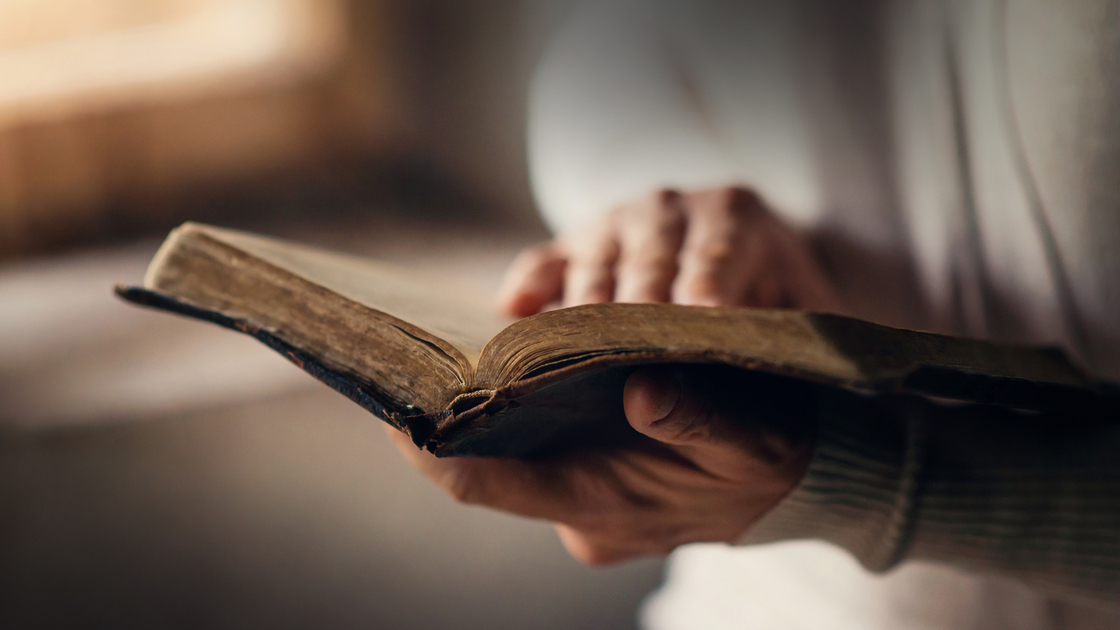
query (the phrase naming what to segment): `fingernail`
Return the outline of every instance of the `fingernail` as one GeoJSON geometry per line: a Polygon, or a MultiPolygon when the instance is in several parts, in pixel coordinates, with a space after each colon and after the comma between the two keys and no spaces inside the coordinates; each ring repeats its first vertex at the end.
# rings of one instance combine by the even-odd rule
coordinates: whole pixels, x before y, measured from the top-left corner
{"type": "Polygon", "coordinates": [[[660,421],[668,417],[675,408],[681,396],[682,384],[682,372],[678,369],[674,369],[669,378],[664,380],[665,385],[661,395],[662,396],[660,405],[654,419],[654,422],[660,421]]]}

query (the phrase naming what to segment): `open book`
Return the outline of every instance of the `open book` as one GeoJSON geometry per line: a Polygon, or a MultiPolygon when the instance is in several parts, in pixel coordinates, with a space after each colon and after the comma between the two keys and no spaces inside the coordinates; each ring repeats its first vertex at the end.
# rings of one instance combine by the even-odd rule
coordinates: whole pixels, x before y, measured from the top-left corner
{"type": "Polygon", "coordinates": [[[489,298],[458,286],[375,261],[328,252],[255,235],[189,223],[172,232],[150,265],[143,288],[116,288],[119,295],[129,301],[203,319],[250,334],[340,392],[409,435],[417,445],[441,455],[528,455],[626,428],[620,395],[627,375],[636,366],[655,363],[717,363],[868,392],[906,392],[946,399],[1042,410],[1090,394],[1093,383],[1056,349],[1013,346],[890,328],[835,315],[786,310],[692,307],[663,304],[602,304],[550,311],[513,322],[496,314],[489,298]]]}

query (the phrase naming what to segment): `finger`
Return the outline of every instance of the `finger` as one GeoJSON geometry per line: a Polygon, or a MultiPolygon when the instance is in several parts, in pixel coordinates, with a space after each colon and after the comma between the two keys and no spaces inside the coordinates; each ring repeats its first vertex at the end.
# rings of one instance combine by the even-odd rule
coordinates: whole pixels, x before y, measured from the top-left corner
{"type": "Polygon", "coordinates": [[[615,300],[619,302],[667,302],[670,297],[670,290],[678,269],[678,256],[684,237],[686,223],[680,194],[674,191],[665,190],[657,193],[621,215],[617,226],[621,251],[616,271],[617,277],[615,300]]]}
{"type": "Polygon", "coordinates": [[[758,212],[765,212],[756,196],[742,189],[723,189],[688,196],[685,200],[688,217],[688,227],[679,257],[679,271],[671,290],[673,303],[710,306],[739,305],[749,266],[749,257],[759,252],[743,246],[743,236],[755,221],[758,212]]]}
{"type": "Polygon", "coordinates": [[[563,288],[566,259],[558,246],[553,241],[524,250],[511,264],[505,276],[498,298],[499,309],[514,317],[523,317],[537,313],[550,303],[560,299],[563,288]]]}
{"type": "Polygon", "coordinates": [[[731,284],[739,290],[739,304],[746,306],[773,308],[812,308],[815,302],[804,298],[813,294],[818,287],[818,281],[823,279],[807,244],[802,236],[760,207],[759,211],[737,240],[745,255],[738,266],[739,275],[731,284]]]}
{"type": "Polygon", "coordinates": [[[615,289],[614,269],[619,253],[619,246],[613,224],[609,222],[603,222],[594,228],[582,233],[578,236],[571,236],[565,239],[565,244],[569,253],[565,271],[562,304],[567,307],[585,304],[604,303],[612,301],[615,289]]]}
{"type": "Polygon", "coordinates": [[[575,511],[573,495],[567,487],[564,467],[543,465],[526,460],[503,458],[439,458],[428,452],[417,448],[409,437],[391,427],[386,427],[395,445],[412,465],[460,503],[486,506],[524,516],[556,521],[568,519],[575,511]]]}
{"type": "Polygon", "coordinates": [[[799,308],[840,313],[845,312],[844,304],[833,283],[825,273],[814,252],[809,240],[791,232],[788,235],[789,242],[784,264],[792,298],[793,306],[799,308]]]}
{"type": "Polygon", "coordinates": [[[709,418],[706,410],[696,403],[694,392],[686,391],[682,369],[658,366],[638,370],[629,377],[625,385],[623,399],[626,417],[635,430],[662,443],[673,445],[699,444],[714,441],[713,426],[715,419],[709,418]]]}
{"type": "Polygon", "coordinates": [[[617,563],[646,555],[636,551],[607,545],[594,541],[570,526],[558,524],[555,528],[564,547],[574,558],[583,563],[592,566],[603,566],[617,563]]]}
{"type": "Polygon", "coordinates": [[[639,370],[630,376],[625,386],[623,399],[626,418],[635,430],[662,443],[672,446],[702,468],[718,473],[737,474],[760,463],[779,463],[792,452],[792,447],[777,434],[772,435],[757,424],[748,421],[750,402],[754,395],[746,379],[733,377],[730,370],[708,369],[698,366],[691,368],[693,379],[680,368],[658,366],[639,370]]]}

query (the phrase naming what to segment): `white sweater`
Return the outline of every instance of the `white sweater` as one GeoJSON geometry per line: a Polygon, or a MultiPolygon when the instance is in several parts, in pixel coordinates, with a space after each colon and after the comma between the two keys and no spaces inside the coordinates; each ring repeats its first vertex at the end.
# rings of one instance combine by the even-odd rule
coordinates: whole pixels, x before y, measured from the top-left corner
{"type": "MultiPolygon", "coordinates": [[[[831,271],[858,315],[887,323],[1013,341],[1059,343],[1099,377],[1120,381],[1120,2],[1108,0],[824,1],[613,0],[589,3],[574,14],[543,60],[533,86],[530,117],[531,170],[538,203],[554,230],[571,230],[619,204],[664,185],[688,189],[733,184],[752,185],[788,220],[818,234],[831,271]]],[[[886,570],[907,559],[928,559],[990,574],[1005,574],[1053,597],[1120,601],[1120,461],[1120,427],[1050,431],[1049,425],[1019,427],[1018,418],[962,418],[910,408],[886,423],[824,411],[817,454],[803,485],[748,536],[749,541],[819,538],[836,542],[873,570],[886,570]]],[[[965,580],[947,572],[937,580],[965,580]]],[[[1023,602],[1037,596],[1015,590],[1023,602]]],[[[1002,617],[990,627],[1010,627],[1002,617]]]]}

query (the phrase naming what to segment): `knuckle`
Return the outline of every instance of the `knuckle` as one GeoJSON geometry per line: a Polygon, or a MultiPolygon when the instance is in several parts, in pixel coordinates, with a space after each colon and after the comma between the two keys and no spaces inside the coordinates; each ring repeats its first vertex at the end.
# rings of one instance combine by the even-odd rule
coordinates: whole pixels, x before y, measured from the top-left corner
{"type": "Polygon", "coordinates": [[[569,253],[568,264],[584,268],[610,266],[618,254],[619,244],[613,237],[597,237],[568,242],[569,253]]]}
{"type": "Polygon", "coordinates": [[[614,284],[613,280],[602,278],[597,279],[591,279],[572,284],[564,297],[570,301],[582,303],[607,302],[612,299],[614,292],[614,284]]]}
{"type": "Polygon", "coordinates": [[[696,414],[692,413],[678,415],[672,415],[654,424],[659,438],[676,443],[693,443],[707,441],[712,437],[710,424],[696,414]]]}
{"type": "Polygon", "coordinates": [[[651,226],[651,236],[661,242],[668,243],[676,241],[682,237],[687,228],[687,219],[682,210],[676,206],[665,206],[655,216],[651,226]]]}
{"type": "Polygon", "coordinates": [[[649,199],[651,203],[654,207],[668,207],[675,203],[681,193],[675,189],[667,187],[662,187],[653,192],[649,199]]]}
{"type": "Polygon", "coordinates": [[[682,258],[697,267],[700,273],[713,274],[730,265],[735,257],[738,249],[733,241],[726,235],[720,235],[692,244],[683,254],[682,258]]]}
{"type": "Polygon", "coordinates": [[[634,275],[659,277],[664,276],[672,276],[676,274],[678,267],[678,258],[675,252],[671,252],[649,248],[625,251],[619,261],[619,271],[634,275]]]}
{"type": "Polygon", "coordinates": [[[677,201],[680,195],[677,191],[670,189],[659,189],[650,195],[635,202],[618,207],[612,214],[620,223],[618,227],[645,225],[652,221],[657,224],[673,224],[677,219],[679,212],[677,201]]]}
{"type": "Polygon", "coordinates": [[[717,239],[703,244],[695,254],[714,269],[718,269],[727,266],[735,256],[736,249],[732,243],[725,239],[717,239]]]}
{"type": "Polygon", "coordinates": [[[549,242],[531,247],[523,252],[521,256],[522,261],[527,265],[533,267],[538,267],[549,263],[558,258],[558,253],[553,243],[549,242]]]}
{"type": "Polygon", "coordinates": [[[586,258],[574,259],[569,262],[567,269],[567,277],[570,284],[574,287],[591,287],[607,285],[612,281],[616,264],[615,259],[597,258],[586,258]]]}
{"type": "Polygon", "coordinates": [[[705,280],[695,280],[674,289],[673,299],[675,303],[684,304],[714,306],[725,305],[726,301],[722,297],[718,286],[713,282],[705,280]]]}
{"type": "Polygon", "coordinates": [[[616,229],[613,215],[608,216],[585,228],[564,234],[551,244],[554,249],[572,257],[593,255],[597,252],[611,249],[616,240],[616,229]]]}
{"type": "Polygon", "coordinates": [[[750,188],[742,186],[734,186],[723,189],[724,199],[729,206],[758,207],[762,205],[761,200],[757,192],[750,188]]]}
{"type": "Polygon", "coordinates": [[[715,206],[719,212],[726,214],[734,220],[743,221],[754,219],[764,214],[763,205],[759,196],[752,190],[741,187],[730,187],[722,189],[718,192],[715,206]]]}
{"type": "Polygon", "coordinates": [[[573,273],[581,273],[586,274],[599,273],[610,268],[615,261],[600,251],[584,251],[573,257],[568,261],[568,269],[573,273]]]}

